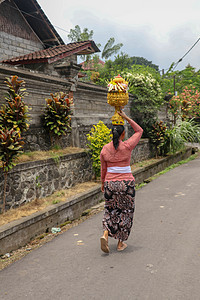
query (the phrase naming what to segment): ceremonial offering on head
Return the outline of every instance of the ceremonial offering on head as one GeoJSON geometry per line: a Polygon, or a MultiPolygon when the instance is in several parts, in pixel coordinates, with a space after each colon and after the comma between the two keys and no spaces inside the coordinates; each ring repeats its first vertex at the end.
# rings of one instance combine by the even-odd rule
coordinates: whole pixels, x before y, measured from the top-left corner
{"type": "Polygon", "coordinates": [[[109,82],[108,87],[107,101],[110,105],[115,107],[115,112],[112,118],[111,118],[113,126],[114,125],[124,125],[124,119],[116,112],[120,111],[120,107],[121,107],[125,106],[128,102],[129,98],[128,91],[128,82],[123,79],[119,74],[118,76],[117,76],[109,82]]]}

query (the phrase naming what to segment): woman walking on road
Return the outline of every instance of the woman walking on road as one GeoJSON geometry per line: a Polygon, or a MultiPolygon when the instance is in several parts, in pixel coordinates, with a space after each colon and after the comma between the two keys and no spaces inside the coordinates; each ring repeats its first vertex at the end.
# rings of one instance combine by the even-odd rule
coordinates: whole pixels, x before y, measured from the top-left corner
{"type": "Polygon", "coordinates": [[[130,168],[131,153],[132,151],[138,143],[144,130],[135,122],[128,117],[124,112],[121,111],[117,113],[126,120],[127,120],[135,132],[127,141],[123,142],[125,135],[124,125],[113,125],[112,129],[113,141],[104,146],[100,154],[101,166],[101,174],[102,192],[104,192],[105,202],[105,210],[103,220],[103,225],[104,235],[100,238],[101,246],[101,250],[106,253],[109,253],[108,240],[108,236],[118,239],[117,251],[123,251],[128,245],[123,241],[127,240],[130,233],[133,222],[133,218],[135,206],[135,181],[130,168]]]}

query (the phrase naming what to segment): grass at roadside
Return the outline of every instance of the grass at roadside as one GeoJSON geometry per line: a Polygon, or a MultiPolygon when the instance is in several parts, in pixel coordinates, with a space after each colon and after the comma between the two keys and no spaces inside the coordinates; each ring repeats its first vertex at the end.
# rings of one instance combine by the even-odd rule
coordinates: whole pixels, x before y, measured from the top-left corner
{"type": "Polygon", "coordinates": [[[178,162],[174,164],[173,164],[162,171],[161,171],[158,173],[149,178],[142,183],[137,185],[136,183],[136,190],[140,189],[141,188],[147,184],[161,175],[166,173],[171,170],[179,166],[189,162],[190,161],[194,160],[196,158],[200,155],[200,152],[199,152],[195,154],[190,156],[190,157],[184,160],[178,162]]]}
{"type": "Polygon", "coordinates": [[[51,158],[58,158],[63,155],[68,154],[76,153],[84,151],[85,150],[81,148],[71,147],[66,147],[68,148],[60,149],[54,149],[47,151],[40,151],[26,152],[22,154],[16,159],[16,164],[25,162],[41,160],[51,158]]]}
{"type": "Polygon", "coordinates": [[[24,217],[29,216],[34,213],[40,211],[45,208],[51,205],[59,203],[65,201],[69,198],[76,195],[76,194],[84,192],[95,186],[99,184],[98,182],[91,181],[78,184],[74,186],[69,189],[61,190],[57,191],[50,196],[44,198],[38,199],[36,199],[17,208],[11,209],[6,212],[5,213],[0,215],[0,226],[1,226],[15,220],[17,220],[24,217]]]}
{"type": "MultiPolygon", "coordinates": [[[[84,148],[72,147],[67,147],[63,149],[52,149],[48,151],[40,151],[26,152],[21,154],[16,158],[14,162],[17,164],[22,163],[34,161],[43,160],[50,158],[53,158],[57,163],[59,160],[60,156],[67,154],[79,153],[86,150],[82,149],[84,148]]],[[[0,165],[1,167],[1,163],[0,161],[0,165]]]]}
{"type": "Polygon", "coordinates": [[[151,158],[147,160],[145,160],[138,162],[134,163],[131,167],[132,172],[144,167],[148,166],[159,161],[160,160],[164,158],[162,157],[158,157],[160,158],[151,158]]]}

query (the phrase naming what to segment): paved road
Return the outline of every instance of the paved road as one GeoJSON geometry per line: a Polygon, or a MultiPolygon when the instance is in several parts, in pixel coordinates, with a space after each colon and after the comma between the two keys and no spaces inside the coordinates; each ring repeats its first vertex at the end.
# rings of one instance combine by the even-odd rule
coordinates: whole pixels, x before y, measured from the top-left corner
{"type": "Polygon", "coordinates": [[[101,234],[101,226],[102,212],[97,215],[57,237],[42,247],[32,252],[22,259],[0,272],[0,300],[21,300],[25,299],[34,300],[72,300],[82,299],[107,300],[117,299],[146,300],[200,300],[200,236],[199,232],[200,224],[200,157],[161,176],[137,192],[136,208],[134,228],[128,241],[128,248],[122,253],[116,252],[116,241],[110,238],[110,247],[111,251],[110,255],[103,254],[99,248],[99,238],[101,234]],[[82,239],[82,243],[77,244],[82,239]]]}

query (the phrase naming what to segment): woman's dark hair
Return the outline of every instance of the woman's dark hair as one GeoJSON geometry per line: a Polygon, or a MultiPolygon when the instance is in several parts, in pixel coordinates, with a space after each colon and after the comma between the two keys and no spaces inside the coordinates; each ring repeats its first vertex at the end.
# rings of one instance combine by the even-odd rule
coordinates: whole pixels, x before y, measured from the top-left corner
{"type": "Polygon", "coordinates": [[[117,149],[119,144],[119,139],[124,130],[124,126],[122,125],[114,125],[112,126],[113,142],[114,148],[117,149]]]}

